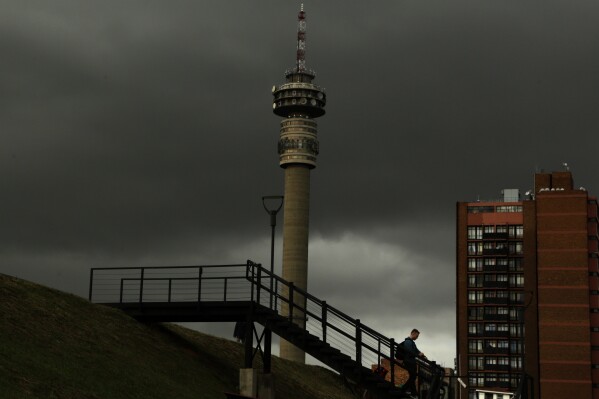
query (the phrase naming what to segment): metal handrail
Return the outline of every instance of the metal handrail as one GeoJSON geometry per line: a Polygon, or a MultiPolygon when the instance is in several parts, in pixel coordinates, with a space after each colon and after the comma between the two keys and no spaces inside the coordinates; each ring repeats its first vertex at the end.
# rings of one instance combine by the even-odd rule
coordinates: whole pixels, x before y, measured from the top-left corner
{"type": "MultiPolygon", "coordinates": [[[[350,356],[359,364],[369,368],[374,364],[380,365],[383,359],[389,361],[391,382],[395,384],[395,368],[402,365],[394,357],[397,346],[396,341],[392,338],[387,337],[333,306],[271,272],[260,265],[249,260],[245,264],[217,265],[126,267],[104,267],[91,269],[90,277],[89,300],[94,300],[94,294],[109,296],[119,303],[132,302],[141,304],[145,301],[149,302],[158,295],[170,303],[174,297],[184,295],[187,302],[199,302],[207,300],[206,295],[202,292],[215,287],[210,287],[211,282],[223,282],[217,287],[224,292],[217,298],[225,302],[231,300],[229,294],[231,282],[236,281],[241,288],[235,293],[248,300],[278,312],[284,303],[289,309],[287,317],[292,322],[299,317],[309,331],[318,335],[320,339],[350,356]],[[196,282],[197,284],[186,285],[182,288],[175,286],[177,282],[196,282]],[[180,270],[180,276],[173,276],[175,270],[180,270]],[[126,289],[127,285],[131,285],[133,289],[126,289]],[[221,275],[226,271],[228,275],[221,275]]],[[[437,398],[445,371],[433,361],[417,359],[422,379],[430,385],[429,393],[437,392],[436,396],[429,396],[430,399],[437,398]]]]}
{"type": "MultiPolygon", "coordinates": [[[[352,357],[361,364],[365,351],[370,353],[370,359],[376,359],[377,364],[381,364],[381,359],[389,360],[392,383],[394,383],[394,367],[401,366],[394,356],[396,348],[395,340],[381,334],[372,328],[361,323],[359,319],[354,319],[342,311],[298,287],[265,269],[261,265],[248,261],[248,276],[256,292],[255,298],[257,303],[261,304],[260,291],[264,290],[268,295],[269,301],[264,302],[274,303],[275,310],[279,301],[286,303],[289,309],[289,313],[293,314],[294,309],[315,320],[320,324],[323,343],[327,341],[327,331],[332,330],[353,342],[355,352],[352,357]],[[333,316],[347,324],[346,329],[341,326],[332,323],[329,316],[333,316]],[[309,310],[308,303],[314,304],[321,309],[320,314],[309,310]],[[377,343],[376,348],[364,341],[368,338],[377,343]],[[299,304],[295,301],[293,293],[298,294],[302,299],[299,304]],[[283,295],[278,286],[287,287],[287,295],[283,295]],[[270,290],[270,282],[271,278],[277,283],[272,285],[277,288],[270,290]],[[268,283],[263,282],[264,274],[268,283]],[[347,332],[354,331],[353,335],[347,332]]],[[[436,362],[422,359],[417,359],[423,378],[429,380],[431,386],[430,393],[438,392],[441,387],[444,371],[436,362]]]]}
{"type": "MultiPolygon", "coordinates": [[[[125,290],[125,286],[127,282],[138,282],[138,289],[136,289],[137,298],[137,302],[142,303],[146,292],[150,293],[148,288],[143,286],[150,282],[158,282],[162,281],[168,284],[167,302],[171,302],[173,293],[172,288],[173,282],[180,281],[197,281],[197,286],[194,290],[192,300],[199,302],[202,300],[202,281],[219,280],[223,281],[224,289],[224,300],[227,301],[227,290],[229,280],[234,280],[247,281],[244,271],[248,264],[232,264],[230,265],[198,265],[168,266],[164,267],[158,266],[128,267],[106,267],[92,268],[90,272],[89,301],[93,301],[94,297],[94,287],[101,285],[105,296],[112,294],[113,299],[118,293],[118,301],[112,300],[119,303],[132,302],[124,300],[125,290]],[[212,269],[222,269],[239,268],[238,275],[230,276],[204,276],[204,270],[209,271],[212,269]],[[192,276],[188,274],[184,277],[172,277],[172,271],[176,269],[195,274],[192,276]],[[151,275],[150,272],[155,272],[163,269],[171,275],[167,277],[151,275]],[[115,274],[100,274],[109,271],[119,272],[115,274]],[[105,280],[109,282],[102,282],[105,280]]],[[[97,287],[95,291],[101,291],[97,287]]],[[[185,291],[185,294],[192,294],[185,291]]],[[[179,294],[183,291],[179,289],[179,294]]]]}

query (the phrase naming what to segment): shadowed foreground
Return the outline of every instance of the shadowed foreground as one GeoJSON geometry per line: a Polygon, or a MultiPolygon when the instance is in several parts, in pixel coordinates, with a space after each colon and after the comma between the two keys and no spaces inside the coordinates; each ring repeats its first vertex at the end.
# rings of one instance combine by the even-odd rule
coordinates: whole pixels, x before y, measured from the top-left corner
{"type": "MultiPolygon", "coordinates": [[[[224,391],[237,391],[239,368],[243,363],[243,351],[241,345],[231,341],[203,334],[174,325],[143,325],[117,310],[92,304],[81,298],[8,276],[0,274],[0,383],[3,398],[63,398],[67,399],[84,398],[128,399],[133,398],[224,398],[224,391]]],[[[321,367],[301,365],[273,357],[276,398],[317,398],[344,399],[355,398],[339,376],[321,367]]]]}

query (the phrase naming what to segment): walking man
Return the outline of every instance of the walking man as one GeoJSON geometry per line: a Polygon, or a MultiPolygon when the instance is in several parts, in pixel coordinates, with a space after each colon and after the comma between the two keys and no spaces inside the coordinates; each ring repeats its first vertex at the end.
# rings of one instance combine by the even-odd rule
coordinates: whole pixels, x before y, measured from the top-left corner
{"type": "Polygon", "coordinates": [[[417,348],[415,342],[420,333],[417,329],[412,329],[410,336],[406,337],[404,343],[404,363],[403,367],[408,371],[409,375],[408,379],[401,389],[401,394],[406,394],[409,390],[410,395],[417,398],[418,394],[415,382],[417,377],[417,370],[416,357],[426,359],[426,355],[417,348]]]}

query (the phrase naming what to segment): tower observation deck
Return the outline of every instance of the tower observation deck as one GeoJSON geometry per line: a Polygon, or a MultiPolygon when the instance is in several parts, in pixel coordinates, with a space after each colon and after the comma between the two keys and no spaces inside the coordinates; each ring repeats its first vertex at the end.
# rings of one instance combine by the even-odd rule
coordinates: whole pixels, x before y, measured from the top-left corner
{"type": "Polygon", "coordinates": [[[302,8],[298,16],[298,37],[296,66],[285,72],[286,82],[278,86],[273,86],[273,113],[286,119],[281,122],[280,138],[278,148],[280,160],[280,166],[284,168],[291,164],[304,164],[311,168],[316,167],[316,157],[319,152],[319,144],[317,138],[317,124],[313,119],[325,114],[326,95],[324,89],[312,83],[316,72],[305,68],[305,41],[306,31],[305,13],[302,8]]]}
{"type": "MultiPolygon", "coordinates": [[[[285,174],[282,275],[284,279],[307,291],[308,246],[310,179],[310,170],[316,167],[316,160],[319,153],[319,144],[317,136],[317,124],[314,119],[325,114],[326,94],[324,89],[312,83],[315,77],[315,72],[306,68],[305,60],[306,38],[306,15],[302,6],[298,15],[296,65],[285,72],[286,83],[272,87],[273,99],[273,112],[282,118],[278,145],[279,163],[285,174]]],[[[305,353],[288,342],[282,340],[280,357],[305,363],[305,353]]],[[[293,313],[294,322],[300,326],[305,328],[305,315],[293,313]]],[[[294,296],[295,300],[302,301],[302,297],[294,296]]],[[[282,314],[287,314],[288,310],[283,307],[282,314]]]]}

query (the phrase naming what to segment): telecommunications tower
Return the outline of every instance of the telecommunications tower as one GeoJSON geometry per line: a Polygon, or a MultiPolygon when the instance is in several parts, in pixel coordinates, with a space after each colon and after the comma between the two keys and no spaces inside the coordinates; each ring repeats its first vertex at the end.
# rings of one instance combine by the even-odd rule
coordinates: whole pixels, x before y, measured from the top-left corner
{"type": "MultiPolygon", "coordinates": [[[[273,86],[273,112],[282,118],[278,145],[279,163],[285,174],[282,277],[286,280],[294,283],[295,287],[307,290],[310,178],[310,170],[316,167],[316,158],[319,152],[319,143],[317,137],[317,124],[314,119],[325,114],[326,95],[324,89],[311,83],[315,76],[315,72],[306,68],[305,60],[306,16],[302,4],[298,17],[296,65],[285,72],[286,82],[278,86],[273,86]]],[[[300,362],[305,362],[305,353],[288,342],[281,341],[280,357],[300,362]]],[[[305,328],[305,315],[293,310],[294,322],[305,328]]],[[[306,300],[301,296],[295,295],[294,303],[306,300]]],[[[289,314],[287,308],[283,305],[282,314],[289,314]]]]}

